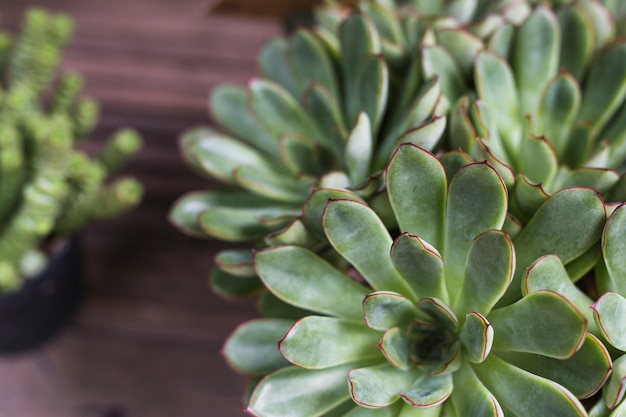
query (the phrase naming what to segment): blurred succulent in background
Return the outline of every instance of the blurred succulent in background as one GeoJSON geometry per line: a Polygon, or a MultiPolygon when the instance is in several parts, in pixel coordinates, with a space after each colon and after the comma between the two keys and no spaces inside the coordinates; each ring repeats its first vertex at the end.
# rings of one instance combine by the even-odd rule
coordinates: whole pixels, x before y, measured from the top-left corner
{"type": "Polygon", "coordinates": [[[257,377],[264,376],[251,394],[247,411],[261,417],[350,416],[586,416],[580,401],[600,389],[612,368],[608,351],[596,337],[586,332],[587,320],[571,301],[553,290],[536,290],[522,297],[505,297],[511,292],[520,294],[521,276],[536,259],[554,252],[569,265],[600,240],[605,220],[604,203],[594,190],[576,187],[556,193],[543,204],[525,228],[509,237],[505,230],[508,194],[500,176],[486,163],[474,163],[448,172],[435,156],[413,144],[400,145],[386,171],[386,186],[399,231],[394,240],[377,214],[354,195],[350,199],[346,191],[318,191],[345,197],[327,199],[322,212],[317,206],[304,209],[343,260],[333,264],[300,245],[279,245],[257,252],[255,259],[256,271],[275,298],[265,301],[270,317],[249,322],[237,329],[225,344],[224,353],[234,368],[257,377]]]}
{"type": "Polygon", "coordinates": [[[448,146],[452,149],[462,149],[477,161],[488,160],[500,173],[511,191],[511,211],[520,222],[526,222],[550,194],[573,185],[595,188],[609,201],[625,201],[626,195],[622,173],[626,170],[626,45],[623,38],[615,38],[615,24],[610,12],[595,0],[570,1],[555,11],[545,6],[537,6],[519,28],[510,24],[501,25],[486,41],[487,48],[476,55],[474,73],[476,96],[468,95],[457,102],[451,112],[448,133],[448,146]]]}
{"type": "Polygon", "coordinates": [[[98,106],[93,100],[80,98],[83,82],[76,73],[63,73],[56,80],[63,47],[70,39],[73,29],[72,21],[66,15],[49,13],[41,9],[32,9],[26,14],[21,34],[13,40],[6,32],[0,35],[0,291],[18,289],[23,279],[37,274],[46,264],[46,246],[53,238],[74,233],[90,220],[114,216],[137,204],[141,200],[142,188],[136,180],[122,177],[106,185],[104,180],[140,148],[141,141],[137,133],[129,130],[123,130],[115,134],[98,156],[92,158],[76,147],[80,141],[97,123],[98,106]]]}

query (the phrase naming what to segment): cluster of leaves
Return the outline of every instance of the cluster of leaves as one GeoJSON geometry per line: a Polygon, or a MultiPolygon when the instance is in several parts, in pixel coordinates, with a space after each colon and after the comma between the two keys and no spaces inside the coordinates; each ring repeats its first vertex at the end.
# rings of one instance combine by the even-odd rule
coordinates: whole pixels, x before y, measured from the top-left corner
{"type": "Polygon", "coordinates": [[[254,79],[246,89],[229,85],[214,91],[210,104],[216,121],[230,133],[226,135],[204,128],[183,134],[180,148],[185,159],[197,172],[225,183],[225,188],[184,195],[172,209],[171,220],[187,234],[253,242],[256,249],[226,250],[217,255],[212,284],[217,291],[233,297],[260,292],[259,309],[265,318],[243,324],[229,338],[223,350],[232,367],[256,378],[246,400],[248,412],[262,417],[365,416],[572,416],[617,417],[626,414],[623,383],[626,377],[626,258],[626,45],[622,36],[623,6],[614,0],[570,0],[543,2],[528,0],[362,0],[352,10],[332,1],[315,11],[316,26],[270,42],[261,55],[260,63],[265,79],[254,79]],[[592,407],[588,412],[579,400],[592,397],[592,407]]]}
{"type": "Polygon", "coordinates": [[[72,234],[84,226],[89,220],[114,216],[138,204],[142,195],[142,186],[134,178],[120,178],[110,183],[105,183],[106,178],[123,164],[142,144],[137,132],[125,129],[115,133],[98,156],[92,158],[76,147],[98,121],[98,107],[95,101],[81,97],[83,82],[80,76],[74,73],[57,74],[62,50],[73,32],[73,23],[66,15],[49,13],[41,9],[31,9],[26,13],[21,33],[14,39],[7,32],[0,35],[0,290],[7,291],[19,288],[23,279],[38,274],[46,263],[46,254],[41,242],[49,238],[72,234]]]}

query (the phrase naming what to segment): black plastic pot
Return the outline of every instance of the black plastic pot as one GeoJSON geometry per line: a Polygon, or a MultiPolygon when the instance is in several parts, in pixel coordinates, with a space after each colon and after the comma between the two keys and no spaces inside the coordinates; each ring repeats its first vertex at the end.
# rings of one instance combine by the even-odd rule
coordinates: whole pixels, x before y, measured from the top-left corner
{"type": "Polygon", "coordinates": [[[53,338],[77,311],[83,297],[84,289],[79,246],[77,237],[66,240],[58,251],[54,255],[46,268],[39,276],[29,279],[21,289],[17,292],[0,296],[0,353],[17,353],[37,348],[53,338]]]}

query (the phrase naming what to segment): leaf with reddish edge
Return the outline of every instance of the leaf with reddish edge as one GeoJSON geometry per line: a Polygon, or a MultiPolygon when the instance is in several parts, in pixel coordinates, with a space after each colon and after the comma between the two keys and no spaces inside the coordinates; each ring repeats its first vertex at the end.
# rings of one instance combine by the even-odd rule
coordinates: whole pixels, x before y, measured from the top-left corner
{"type": "Polygon", "coordinates": [[[345,145],[344,157],[348,175],[353,185],[359,185],[366,181],[369,176],[373,150],[374,146],[374,140],[370,120],[366,113],[362,112],[357,115],[356,122],[348,136],[345,145]]]}
{"type": "Polygon", "coordinates": [[[409,389],[400,394],[401,398],[413,407],[424,408],[435,406],[440,404],[447,400],[452,393],[453,389],[452,375],[450,374],[435,376],[422,374],[409,389]]]}
{"type": "Polygon", "coordinates": [[[318,189],[315,189],[309,196],[303,208],[302,220],[306,227],[320,237],[325,237],[322,222],[323,213],[329,200],[334,199],[352,200],[357,201],[364,202],[363,199],[352,191],[330,188],[322,188],[318,189]]]}
{"type": "Polygon", "coordinates": [[[391,292],[376,292],[367,295],[363,301],[363,310],[366,324],[373,329],[384,331],[392,327],[398,327],[405,328],[416,318],[418,313],[414,303],[407,298],[399,294],[391,292]]]}
{"type": "Polygon", "coordinates": [[[416,368],[412,368],[407,371],[400,370],[387,363],[365,368],[354,369],[350,371],[348,376],[352,398],[356,403],[366,407],[380,408],[389,406],[400,398],[400,393],[410,388],[423,372],[416,368]]]}
{"type": "Polygon", "coordinates": [[[615,209],[604,227],[604,231],[602,237],[602,252],[605,269],[604,273],[598,274],[598,285],[600,292],[613,291],[626,296],[626,264],[626,239],[623,237],[626,236],[626,205],[621,205],[615,209]]]}
{"type": "Polygon", "coordinates": [[[495,337],[493,348],[495,352],[499,350],[533,353],[555,358],[566,359],[574,355],[583,343],[586,330],[586,321],[580,312],[564,297],[552,291],[539,291],[530,294],[515,303],[503,308],[492,310],[487,317],[494,329],[495,337]]]}
{"type": "Polygon", "coordinates": [[[594,318],[603,335],[613,346],[622,351],[626,351],[626,325],[623,318],[626,317],[626,298],[616,293],[608,292],[603,295],[591,306],[594,318]]]}
{"type": "Polygon", "coordinates": [[[405,232],[395,239],[391,248],[391,260],[396,270],[401,274],[412,290],[412,292],[417,298],[432,297],[447,301],[447,292],[445,287],[444,274],[444,262],[437,250],[428,243],[422,240],[418,237],[405,232]]]}
{"type": "Polygon", "coordinates": [[[485,387],[475,373],[469,363],[464,363],[453,375],[453,382],[455,387],[455,391],[450,399],[456,410],[461,410],[462,417],[469,416],[494,417],[504,417],[504,414],[499,403],[493,395],[485,387]]]}
{"type": "Polygon", "coordinates": [[[585,417],[586,413],[584,407],[571,393],[561,386],[549,380],[530,373],[507,363],[492,353],[482,364],[473,364],[473,368],[480,380],[495,397],[504,409],[508,409],[516,415],[523,416],[564,417],[585,417]]]}
{"type": "Polygon", "coordinates": [[[455,332],[458,328],[458,319],[452,310],[451,310],[438,299],[429,297],[420,299],[417,304],[418,310],[426,314],[449,330],[455,332]]]}
{"type": "Polygon", "coordinates": [[[626,391],[626,355],[624,355],[613,362],[613,371],[603,389],[603,398],[604,402],[609,409],[615,408],[622,400],[626,391]]]}
{"type": "Polygon", "coordinates": [[[486,318],[476,312],[471,312],[466,315],[465,322],[461,328],[459,338],[461,342],[468,360],[475,363],[483,362],[489,354],[493,345],[494,333],[493,328],[486,318]]]}
{"type": "Polygon", "coordinates": [[[384,333],[378,346],[385,357],[390,364],[395,367],[406,371],[413,365],[410,360],[410,344],[409,340],[401,329],[397,327],[392,327],[384,333]]]}

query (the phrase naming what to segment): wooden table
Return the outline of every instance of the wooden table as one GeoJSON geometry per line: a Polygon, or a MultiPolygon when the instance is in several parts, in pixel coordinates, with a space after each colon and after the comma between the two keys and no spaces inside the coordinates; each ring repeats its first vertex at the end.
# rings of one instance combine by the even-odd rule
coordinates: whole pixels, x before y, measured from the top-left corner
{"type": "Polygon", "coordinates": [[[172,202],[184,192],[213,185],[194,174],[179,160],[175,137],[186,128],[211,122],[206,111],[207,92],[219,82],[243,83],[257,73],[256,55],[264,41],[281,31],[277,20],[236,17],[206,17],[208,2],[184,0],[0,0],[0,17],[4,28],[16,28],[24,8],[32,3],[73,14],[77,24],[76,35],[65,56],[65,67],[80,71],[87,80],[87,93],[101,101],[103,111],[101,125],[91,138],[91,146],[98,147],[115,128],[132,125],[144,135],[146,147],[125,172],[137,176],[147,187],[146,199],[139,209],[117,220],[95,224],[84,234],[83,245],[90,292],[82,310],[69,329],[44,349],[13,358],[0,358],[0,417],[226,417],[243,415],[239,399],[246,380],[229,369],[218,352],[227,336],[238,323],[257,316],[252,302],[223,300],[208,289],[206,282],[214,253],[226,245],[214,241],[196,240],[182,235],[165,221],[172,202]]]}

